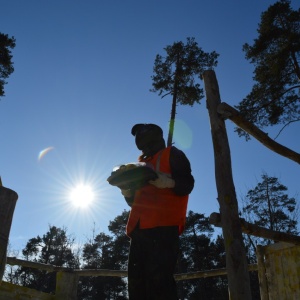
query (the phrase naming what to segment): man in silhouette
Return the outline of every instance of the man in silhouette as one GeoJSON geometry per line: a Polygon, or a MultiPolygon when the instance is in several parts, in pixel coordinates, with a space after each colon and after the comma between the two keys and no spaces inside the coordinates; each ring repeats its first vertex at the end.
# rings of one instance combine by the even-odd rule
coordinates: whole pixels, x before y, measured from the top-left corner
{"type": "Polygon", "coordinates": [[[131,132],[134,137],[137,148],[142,151],[138,161],[144,162],[155,170],[158,179],[151,180],[144,186],[136,190],[122,190],[122,193],[131,209],[125,233],[131,238],[128,266],[128,287],[130,300],[177,300],[177,294],[176,283],[173,277],[178,256],[179,244],[179,236],[184,229],[188,198],[194,186],[194,179],[191,173],[190,163],[185,154],[174,146],[166,147],[162,129],[154,124],[135,124],[131,132]]]}

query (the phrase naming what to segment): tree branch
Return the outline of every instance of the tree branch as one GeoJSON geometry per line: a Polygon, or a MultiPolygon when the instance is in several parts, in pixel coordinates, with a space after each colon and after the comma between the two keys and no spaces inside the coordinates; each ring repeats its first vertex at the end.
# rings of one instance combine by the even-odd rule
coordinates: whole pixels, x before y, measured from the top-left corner
{"type": "Polygon", "coordinates": [[[160,97],[163,98],[166,96],[171,94],[171,92],[167,93],[160,97]]]}
{"type": "MultiPolygon", "coordinates": [[[[270,230],[271,229],[264,228],[257,225],[246,222],[244,218],[240,218],[240,222],[242,231],[243,233],[252,235],[254,236],[272,240],[295,244],[296,245],[300,245],[300,236],[298,236],[282,232],[270,230]]],[[[217,227],[221,227],[221,214],[215,212],[210,215],[210,223],[217,227]]]]}
{"type": "Polygon", "coordinates": [[[276,140],[281,133],[285,128],[291,124],[291,123],[300,121],[300,118],[295,120],[290,121],[282,127],[278,133],[275,137],[274,140],[276,140]]]}
{"type": "Polygon", "coordinates": [[[227,104],[224,102],[218,105],[218,113],[222,115],[224,118],[228,118],[238,126],[245,131],[255,138],[265,146],[271,150],[275,152],[300,164],[300,154],[276,142],[268,136],[268,135],[253,124],[248,121],[234,108],[227,104]]]}

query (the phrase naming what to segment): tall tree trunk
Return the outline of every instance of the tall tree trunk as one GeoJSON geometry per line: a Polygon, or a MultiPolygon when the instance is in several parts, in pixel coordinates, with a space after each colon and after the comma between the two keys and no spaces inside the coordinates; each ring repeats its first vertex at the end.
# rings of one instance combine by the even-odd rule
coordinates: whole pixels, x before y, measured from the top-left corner
{"type": "Polygon", "coordinates": [[[180,56],[178,56],[177,59],[176,66],[175,77],[173,93],[172,105],[170,122],[169,127],[169,131],[167,143],[167,146],[172,146],[173,135],[174,131],[175,123],[176,109],[177,97],[178,81],[179,73],[181,69],[180,56]]]}
{"type": "Polygon", "coordinates": [[[169,127],[169,131],[167,143],[167,146],[172,146],[173,135],[174,131],[175,122],[176,110],[176,90],[173,96],[172,104],[171,115],[169,127]]]}
{"type": "Polygon", "coordinates": [[[243,242],[241,226],[238,213],[238,206],[232,174],[230,150],[228,140],[225,123],[217,111],[217,107],[221,103],[217,79],[214,71],[208,70],[203,73],[204,84],[205,86],[207,102],[207,108],[209,113],[214,151],[215,169],[215,175],[219,206],[220,204],[221,221],[226,253],[226,266],[228,274],[229,293],[231,300],[251,300],[251,295],[250,282],[245,249],[243,242]]]}
{"type": "Polygon", "coordinates": [[[3,274],[4,274],[6,262],[8,241],[9,241],[9,236],[13,215],[16,203],[18,197],[17,193],[11,190],[0,185],[0,283],[1,285],[3,274]]]}

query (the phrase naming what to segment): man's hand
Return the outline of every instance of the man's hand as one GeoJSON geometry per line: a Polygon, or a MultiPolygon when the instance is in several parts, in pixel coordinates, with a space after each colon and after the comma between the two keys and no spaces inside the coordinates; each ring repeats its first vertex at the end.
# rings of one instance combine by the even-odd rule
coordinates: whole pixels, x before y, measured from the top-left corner
{"type": "Polygon", "coordinates": [[[151,180],[148,182],[158,188],[162,189],[163,188],[174,188],[175,184],[175,182],[172,178],[167,175],[163,173],[157,172],[158,178],[155,180],[151,180]]]}

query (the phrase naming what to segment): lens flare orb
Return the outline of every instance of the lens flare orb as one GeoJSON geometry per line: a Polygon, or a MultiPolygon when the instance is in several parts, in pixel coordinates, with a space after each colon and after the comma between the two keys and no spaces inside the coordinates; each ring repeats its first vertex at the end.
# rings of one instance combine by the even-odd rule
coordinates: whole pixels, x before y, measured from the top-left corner
{"type": "Polygon", "coordinates": [[[55,148],[53,147],[50,147],[46,148],[44,150],[40,151],[39,155],[38,156],[38,161],[42,161],[40,160],[49,152],[55,148]]]}

